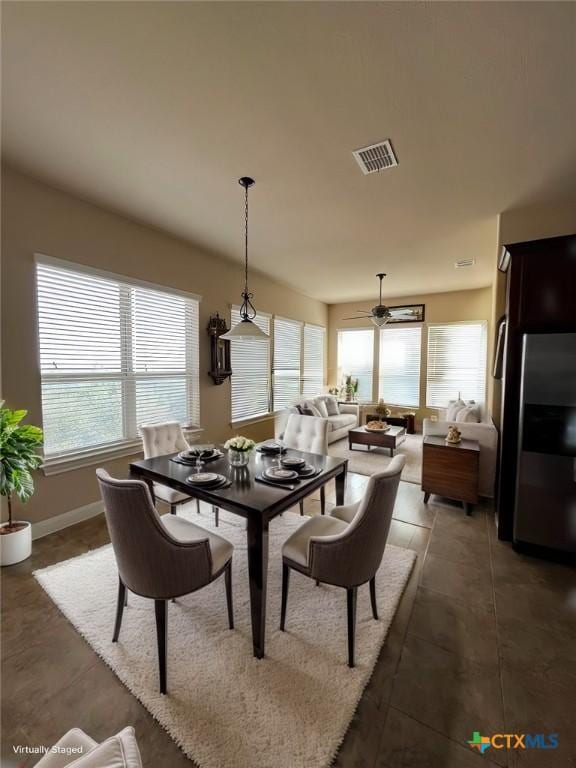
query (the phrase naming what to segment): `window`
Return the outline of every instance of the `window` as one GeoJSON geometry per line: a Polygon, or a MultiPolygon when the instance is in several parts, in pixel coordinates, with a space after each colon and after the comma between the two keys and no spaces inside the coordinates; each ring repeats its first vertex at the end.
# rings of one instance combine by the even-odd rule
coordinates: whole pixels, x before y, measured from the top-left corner
{"type": "Polygon", "coordinates": [[[175,419],[183,424],[199,422],[198,348],[198,297],[158,287],[148,288],[139,283],[44,257],[37,257],[37,294],[45,458],[54,459],[81,452],[118,447],[138,440],[138,425],[175,419]]]}
{"type": "Polygon", "coordinates": [[[380,330],[379,373],[379,395],[386,403],[400,406],[419,407],[420,399],[420,375],[421,341],[422,332],[421,327],[395,327],[391,326],[380,330]]]}
{"type": "Polygon", "coordinates": [[[338,331],[338,367],[340,383],[348,375],[358,379],[358,400],[362,402],[372,402],[373,361],[374,341],[374,333],[372,329],[350,329],[338,331]]]}
{"type": "Polygon", "coordinates": [[[485,322],[471,322],[467,323],[455,323],[429,326],[428,334],[427,393],[427,407],[445,408],[449,401],[460,397],[465,400],[472,400],[482,404],[485,400],[487,352],[487,328],[485,322]]]}
{"type": "Polygon", "coordinates": [[[324,364],[325,330],[323,327],[313,325],[305,324],[304,329],[304,356],[302,386],[302,394],[306,397],[313,397],[321,393],[324,383],[324,364]]]}
{"type": "MultiPolygon", "coordinates": [[[[265,415],[270,412],[270,346],[269,341],[263,339],[255,340],[244,339],[231,341],[231,362],[232,366],[231,389],[232,417],[233,422],[265,415]]],[[[270,334],[270,317],[259,313],[253,322],[266,333],[270,334]]],[[[231,328],[241,321],[239,307],[233,307],[231,314],[231,328]]]]}
{"type": "Polygon", "coordinates": [[[275,411],[290,406],[300,396],[301,374],[302,324],[296,321],[274,317],[274,346],[272,384],[273,392],[273,406],[275,411]]]}

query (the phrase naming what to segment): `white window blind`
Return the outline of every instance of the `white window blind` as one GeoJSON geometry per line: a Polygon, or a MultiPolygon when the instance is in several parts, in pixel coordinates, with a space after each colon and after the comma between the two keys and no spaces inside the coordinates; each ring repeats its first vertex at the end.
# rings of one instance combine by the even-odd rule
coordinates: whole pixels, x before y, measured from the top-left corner
{"type": "Polygon", "coordinates": [[[344,378],[348,375],[358,379],[359,384],[357,397],[360,402],[372,402],[374,339],[374,333],[372,329],[350,329],[338,331],[338,367],[340,384],[344,384],[344,378]]]}
{"type": "Polygon", "coordinates": [[[456,323],[428,326],[427,397],[427,407],[445,408],[450,400],[457,399],[459,395],[463,400],[472,400],[484,404],[486,387],[487,344],[487,326],[485,322],[472,322],[468,323],[456,323]]]}
{"type": "Polygon", "coordinates": [[[37,259],[37,295],[45,458],[50,459],[137,441],[139,424],[175,420],[183,424],[199,423],[198,346],[198,301],[179,292],[144,287],[81,268],[62,266],[54,260],[37,259]]]}
{"type": "Polygon", "coordinates": [[[300,396],[301,374],[302,324],[296,321],[274,317],[274,344],[272,381],[273,393],[273,406],[275,411],[290,406],[300,396]]]}
{"type": "Polygon", "coordinates": [[[325,328],[318,326],[305,324],[304,329],[304,347],[303,352],[304,356],[302,386],[302,394],[306,397],[313,397],[321,393],[324,382],[324,360],[325,338],[325,328]]]}
{"type": "Polygon", "coordinates": [[[419,407],[420,399],[420,369],[422,328],[418,326],[414,327],[391,327],[380,329],[379,370],[379,397],[387,404],[402,406],[419,407]]]}
{"type": "MultiPolygon", "coordinates": [[[[242,339],[231,341],[231,362],[232,366],[231,389],[231,417],[233,422],[265,415],[270,412],[270,344],[268,339],[242,339]]],[[[270,335],[270,320],[268,316],[258,314],[253,322],[266,333],[270,335]]],[[[233,307],[231,313],[231,328],[241,321],[239,307],[233,307]]]]}

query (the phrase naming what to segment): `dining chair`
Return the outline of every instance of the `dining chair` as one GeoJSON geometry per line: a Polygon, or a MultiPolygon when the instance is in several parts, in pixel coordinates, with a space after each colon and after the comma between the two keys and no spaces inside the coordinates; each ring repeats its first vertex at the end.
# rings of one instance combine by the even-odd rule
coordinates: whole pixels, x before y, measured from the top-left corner
{"type": "MultiPolygon", "coordinates": [[[[294,414],[290,414],[286,424],[283,440],[283,444],[287,447],[305,452],[322,455],[328,455],[328,444],[327,439],[328,423],[326,419],[316,417],[294,414]]],[[[321,486],[320,491],[321,515],[325,515],[325,488],[321,486]]],[[[300,500],[299,504],[300,514],[304,516],[304,500],[300,500]]]]}
{"type": "MultiPolygon", "coordinates": [[[[143,425],[139,427],[142,438],[145,459],[167,455],[186,450],[190,447],[184,436],[181,425],[177,422],[166,422],[157,424],[143,425]]],[[[192,497],[186,494],[159,483],[154,483],[154,494],[157,499],[169,505],[171,514],[176,514],[177,506],[191,501],[192,497]]],[[[212,509],[215,516],[215,526],[219,526],[219,509],[213,505],[212,509]]],[[[196,498],[197,513],[200,514],[200,500],[196,498]]]]}
{"type": "Polygon", "coordinates": [[[397,455],[383,472],[374,475],[369,479],[363,498],[354,504],[334,508],[329,516],[311,518],[289,537],[283,545],[282,597],[280,630],[284,631],[285,627],[290,571],[294,569],[316,581],[345,588],[347,593],[348,649],[348,665],[354,668],[356,609],[358,587],[369,582],[373,619],[378,620],[375,576],[383,557],[390,526],[401,473],[405,463],[404,455],[397,455]]]}
{"type": "Polygon", "coordinates": [[[118,568],[119,584],[113,642],[117,642],[120,632],[127,589],[145,598],[154,599],[159,662],[160,692],[165,694],[167,689],[167,602],[200,589],[224,574],[229,628],[233,630],[232,571],[233,545],[222,537],[180,517],[171,515],[159,516],[154,506],[147,484],[138,480],[121,480],[112,478],[104,469],[97,469],[96,473],[105,507],[106,520],[118,568]]]}

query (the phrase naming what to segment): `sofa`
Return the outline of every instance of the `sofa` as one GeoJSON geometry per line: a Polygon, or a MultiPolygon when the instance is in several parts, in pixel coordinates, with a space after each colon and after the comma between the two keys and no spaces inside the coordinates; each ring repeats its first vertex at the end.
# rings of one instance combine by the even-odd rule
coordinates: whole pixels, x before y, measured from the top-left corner
{"type": "Polygon", "coordinates": [[[448,427],[453,425],[457,427],[461,433],[462,439],[477,440],[480,448],[479,465],[479,495],[493,498],[495,493],[495,486],[498,444],[498,432],[489,414],[479,406],[475,409],[471,408],[471,403],[464,404],[466,408],[466,421],[459,418],[458,401],[451,403],[446,411],[439,411],[438,420],[434,421],[426,417],[423,422],[423,437],[430,436],[438,436],[445,437],[448,431],[448,427]],[[470,414],[475,413],[477,420],[470,420],[470,414]]]}
{"type": "Polygon", "coordinates": [[[128,726],[117,734],[107,739],[99,744],[79,728],[74,728],[69,731],[52,747],[47,749],[43,757],[35,764],[37,768],[66,768],[70,766],[77,768],[136,768],[142,768],[142,760],[136,740],[134,729],[128,726]]]}
{"type": "Polygon", "coordinates": [[[350,429],[359,425],[360,421],[359,405],[355,403],[339,403],[336,397],[329,395],[321,395],[314,398],[301,398],[293,403],[290,407],[284,409],[277,414],[275,421],[275,435],[276,439],[282,439],[289,415],[293,413],[312,416],[325,419],[328,424],[328,445],[347,436],[350,429]]]}

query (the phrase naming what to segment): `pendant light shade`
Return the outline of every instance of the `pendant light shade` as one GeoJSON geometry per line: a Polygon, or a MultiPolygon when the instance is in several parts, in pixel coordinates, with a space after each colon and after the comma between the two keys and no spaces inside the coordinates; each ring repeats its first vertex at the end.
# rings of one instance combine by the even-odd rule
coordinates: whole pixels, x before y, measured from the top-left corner
{"type": "Polygon", "coordinates": [[[268,340],[269,336],[253,322],[257,313],[252,301],[253,294],[250,293],[248,287],[248,189],[255,184],[253,179],[249,177],[243,177],[239,179],[239,184],[245,189],[245,230],[244,234],[245,254],[245,281],[244,290],[242,296],[243,301],[240,310],[241,320],[229,331],[221,336],[220,339],[239,340],[268,340]]]}

